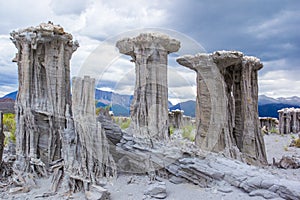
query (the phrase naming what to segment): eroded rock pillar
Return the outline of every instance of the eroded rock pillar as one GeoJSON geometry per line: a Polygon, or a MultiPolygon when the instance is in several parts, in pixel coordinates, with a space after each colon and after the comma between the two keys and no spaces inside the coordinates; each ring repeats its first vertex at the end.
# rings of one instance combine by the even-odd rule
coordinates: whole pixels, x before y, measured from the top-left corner
{"type": "Polygon", "coordinates": [[[139,137],[146,137],[156,139],[166,139],[168,136],[168,89],[167,72],[168,54],[179,50],[180,46],[180,42],[174,39],[169,38],[168,36],[156,33],[145,33],[133,38],[126,38],[118,41],[116,45],[120,52],[120,53],[131,56],[134,63],[135,61],[136,78],[134,96],[130,110],[132,122],[131,123],[135,135],[139,137]]]}
{"type": "Polygon", "coordinates": [[[242,62],[238,66],[237,73],[240,74],[239,82],[235,81],[233,92],[235,100],[236,113],[235,122],[235,129],[234,134],[236,138],[237,144],[241,152],[245,154],[247,159],[250,159],[249,162],[253,162],[250,160],[266,161],[266,155],[264,141],[263,137],[259,128],[258,101],[258,72],[263,66],[259,59],[252,57],[248,56],[244,56],[242,62]]]}
{"type": "Polygon", "coordinates": [[[169,118],[170,126],[172,126],[177,129],[178,129],[182,128],[183,124],[183,115],[184,111],[183,110],[175,109],[177,110],[173,110],[169,112],[169,118]]]}
{"type": "Polygon", "coordinates": [[[102,178],[114,176],[116,175],[116,166],[112,156],[109,151],[109,145],[105,133],[105,131],[100,122],[96,122],[95,103],[95,79],[85,76],[84,78],[76,77],[72,78],[72,113],[67,105],[67,127],[63,135],[63,156],[65,165],[64,169],[69,178],[68,183],[73,193],[79,190],[89,190],[91,185],[95,184],[96,185],[100,183],[102,178]]]}
{"type": "Polygon", "coordinates": [[[16,101],[16,119],[17,123],[16,138],[16,145],[17,155],[19,159],[26,158],[40,158],[44,163],[48,163],[61,157],[61,146],[60,135],[66,126],[65,112],[67,104],[71,105],[70,86],[70,61],[72,54],[78,47],[78,43],[72,41],[72,35],[65,32],[62,27],[50,23],[43,23],[35,27],[31,27],[17,31],[11,33],[11,39],[19,51],[13,61],[18,63],[18,74],[19,84],[18,93],[16,101]]]}
{"type": "Polygon", "coordinates": [[[300,132],[300,109],[298,108],[283,108],[285,109],[278,110],[279,116],[279,128],[280,134],[285,134],[292,133],[290,132],[296,133],[300,132]]]}
{"type": "MultiPolygon", "coordinates": [[[[226,92],[227,90],[227,85],[211,54],[198,54],[194,56],[184,56],[177,59],[178,63],[193,70],[197,73],[197,77],[196,84],[197,82],[196,111],[196,122],[197,132],[195,142],[201,149],[218,152],[223,150],[227,147],[231,147],[233,142],[232,129],[233,128],[231,124],[232,119],[231,112],[228,112],[228,107],[230,106],[228,97],[226,92]]],[[[232,55],[231,65],[232,64],[242,57],[238,54],[236,55],[232,55]]]]}
{"type": "Polygon", "coordinates": [[[216,152],[225,151],[232,157],[238,157],[236,150],[236,146],[249,163],[266,163],[266,158],[264,142],[259,130],[259,123],[257,103],[258,99],[257,72],[262,66],[258,59],[244,56],[241,52],[229,51],[222,51],[211,54],[198,54],[194,56],[184,56],[177,59],[178,63],[197,72],[197,81],[196,118],[197,132],[195,140],[196,144],[202,149],[216,152]]]}

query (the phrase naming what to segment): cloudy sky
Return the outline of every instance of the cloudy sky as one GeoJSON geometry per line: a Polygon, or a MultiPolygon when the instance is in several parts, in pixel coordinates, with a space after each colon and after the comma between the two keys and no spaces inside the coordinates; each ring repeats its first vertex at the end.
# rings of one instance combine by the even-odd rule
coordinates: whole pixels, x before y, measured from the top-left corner
{"type": "Polygon", "coordinates": [[[274,97],[300,96],[300,0],[220,0],[216,1],[202,0],[133,0],[129,1],[115,0],[106,1],[98,0],[45,0],[41,1],[29,0],[0,0],[0,97],[8,93],[17,90],[17,69],[16,64],[11,62],[17,50],[9,39],[9,33],[13,30],[37,25],[42,22],[52,21],[64,27],[65,31],[71,33],[81,46],[73,55],[71,63],[72,71],[72,76],[87,74],[93,75],[99,80],[97,87],[102,89],[111,90],[124,94],[132,94],[134,83],[134,66],[128,57],[120,55],[114,45],[115,41],[125,36],[134,36],[140,32],[157,31],[164,32],[182,41],[182,47],[180,51],[169,56],[169,95],[173,102],[191,99],[195,99],[195,73],[178,65],[175,61],[176,57],[185,54],[194,54],[198,52],[211,52],[219,50],[241,50],[244,54],[259,57],[264,64],[264,68],[259,72],[259,93],[274,97]]]}

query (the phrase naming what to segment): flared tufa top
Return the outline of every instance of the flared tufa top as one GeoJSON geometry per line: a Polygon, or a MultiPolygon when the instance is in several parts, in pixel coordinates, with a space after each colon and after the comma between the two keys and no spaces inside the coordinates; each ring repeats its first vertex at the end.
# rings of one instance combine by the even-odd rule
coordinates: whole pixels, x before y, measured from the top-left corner
{"type": "Polygon", "coordinates": [[[169,53],[176,52],[179,50],[180,46],[180,41],[177,40],[169,37],[168,35],[162,33],[158,33],[156,32],[154,33],[142,33],[136,37],[130,38],[125,38],[118,41],[117,40],[116,47],[119,49],[120,53],[128,55],[132,55],[135,49],[139,49],[154,48],[163,50],[168,52],[169,53]]]}
{"type": "MultiPolygon", "coordinates": [[[[13,31],[9,34],[11,35],[11,39],[15,45],[17,41],[19,41],[35,43],[39,42],[40,43],[47,42],[56,38],[60,40],[63,40],[67,42],[72,42],[73,38],[71,34],[65,32],[63,28],[59,25],[55,25],[51,22],[46,23],[42,23],[35,27],[32,26],[24,29],[20,29],[16,31],[13,31]]],[[[76,40],[75,42],[74,42],[76,46],[79,46],[76,40]]]]}

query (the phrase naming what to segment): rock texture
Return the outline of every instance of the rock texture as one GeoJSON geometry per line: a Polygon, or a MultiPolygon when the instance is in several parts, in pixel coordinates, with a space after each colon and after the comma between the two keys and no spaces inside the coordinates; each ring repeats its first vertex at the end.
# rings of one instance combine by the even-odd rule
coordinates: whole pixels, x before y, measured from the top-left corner
{"type": "Polygon", "coordinates": [[[175,143],[154,143],[153,148],[149,148],[142,143],[140,139],[124,134],[123,138],[118,146],[119,153],[123,155],[123,159],[119,161],[119,166],[128,172],[141,173],[148,173],[153,172],[157,175],[163,175],[164,178],[175,177],[185,180],[205,188],[208,187],[214,187],[215,185],[224,181],[234,187],[239,188],[253,196],[276,197],[278,196],[285,199],[300,199],[300,182],[286,179],[274,175],[264,169],[235,160],[227,158],[211,152],[199,151],[198,147],[188,144],[183,144],[179,145],[175,143]]]}
{"type": "Polygon", "coordinates": [[[196,144],[202,149],[216,152],[227,151],[230,156],[235,158],[239,156],[235,146],[242,152],[246,162],[254,164],[266,164],[266,158],[264,142],[259,129],[258,108],[258,86],[257,71],[263,67],[262,63],[257,58],[245,56],[240,52],[232,51],[219,51],[212,54],[198,54],[194,56],[184,56],[177,59],[178,63],[197,72],[197,87],[196,112],[197,134],[195,140],[196,144]]]}
{"type": "Polygon", "coordinates": [[[3,114],[0,110],[0,164],[2,163],[2,159],[4,148],[4,142],[5,136],[3,132],[3,114]]]}
{"type": "Polygon", "coordinates": [[[300,132],[300,108],[285,108],[278,111],[279,115],[279,130],[280,134],[296,133],[300,132]]]}
{"type": "Polygon", "coordinates": [[[61,158],[61,146],[60,135],[66,126],[65,111],[66,113],[66,104],[71,105],[70,86],[70,61],[72,54],[78,47],[78,43],[72,41],[72,35],[64,32],[63,28],[58,25],[54,25],[50,22],[48,23],[43,23],[35,27],[31,27],[17,31],[11,32],[11,39],[18,51],[13,61],[18,63],[19,87],[16,102],[16,116],[17,124],[16,137],[17,143],[16,147],[18,159],[21,161],[20,167],[24,166],[24,160],[40,158],[46,164],[61,158]]]}
{"type": "Polygon", "coordinates": [[[79,77],[74,77],[72,81],[72,114],[68,108],[67,111],[67,127],[64,133],[63,138],[64,171],[67,175],[68,182],[71,192],[75,192],[80,190],[89,191],[91,187],[96,188],[105,177],[112,177],[116,176],[116,168],[115,163],[109,151],[109,145],[105,134],[105,130],[100,123],[96,121],[95,107],[95,103],[94,99],[95,95],[95,79],[86,76],[83,79],[79,77]]]}
{"type": "Polygon", "coordinates": [[[126,38],[118,41],[116,45],[120,52],[120,53],[131,56],[136,68],[136,78],[134,96],[130,110],[132,121],[133,133],[137,136],[142,137],[146,137],[154,139],[164,139],[168,138],[168,92],[167,69],[167,58],[168,54],[179,50],[180,46],[180,42],[165,35],[156,33],[145,33],[133,38],[126,38]]]}
{"type": "Polygon", "coordinates": [[[283,156],[277,164],[275,161],[275,159],[273,165],[274,165],[280,168],[287,169],[295,169],[300,168],[300,157],[298,156],[283,156]]]}
{"type": "Polygon", "coordinates": [[[148,195],[153,198],[161,199],[165,199],[167,196],[166,188],[166,184],[163,182],[157,182],[150,184],[144,194],[147,195],[148,195]]]}

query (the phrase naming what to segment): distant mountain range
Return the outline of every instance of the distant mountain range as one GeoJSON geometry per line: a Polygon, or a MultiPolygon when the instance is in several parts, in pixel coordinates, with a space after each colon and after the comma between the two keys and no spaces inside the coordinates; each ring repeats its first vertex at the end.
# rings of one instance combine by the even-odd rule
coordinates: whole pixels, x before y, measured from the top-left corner
{"type": "Polygon", "coordinates": [[[196,102],[192,100],[191,100],[184,102],[176,104],[177,105],[172,106],[168,109],[173,110],[179,109],[180,110],[184,110],[184,113],[183,114],[187,116],[195,117],[195,112],[196,102]]]}
{"type": "Polygon", "coordinates": [[[13,91],[15,92],[12,92],[6,95],[1,98],[0,99],[5,99],[9,98],[15,100],[16,100],[16,98],[18,91],[13,91]]]}
{"type": "MultiPolygon", "coordinates": [[[[97,89],[96,88],[95,93],[96,107],[103,107],[110,106],[112,110],[116,116],[129,116],[130,112],[130,106],[133,96],[131,95],[123,95],[112,92],[104,91],[97,89]]],[[[300,107],[300,97],[295,96],[286,98],[272,98],[264,95],[260,95],[258,99],[258,108],[260,117],[278,117],[277,110],[288,107],[300,107]]],[[[179,109],[184,110],[184,115],[195,117],[195,108],[196,102],[192,100],[173,105],[169,101],[169,109],[174,110],[179,109]]],[[[0,100],[7,99],[16,99],[17,91],[4,95],[0,100]]],[[[3,105],[7,105],[4,102],[3,105]]],[[[0,105],[0,111],[1,109],[1,103],[0,105]]]]}
{"type": "Polygon", "coordinates": [[[282,104],[295,105],[300,106],[300,97],[295,96],[291,97],[284,98],[282,97],[276,98],[272,98],[265,95],[259,95],[258,99],[258,103],[259,105],[274,104],[282,104]]]}
{"type": "Polygon", "coordinates": [[[277,111],[283,108],[292,107],[300,107],[300,97],[295,96],[286,98],[281,97],[279,98],[272,98],[264,95],[260,95],[258,99],[258,106],[259,116],[262,117],[271,117],[278,118],[278,113],[277,111]]]}

